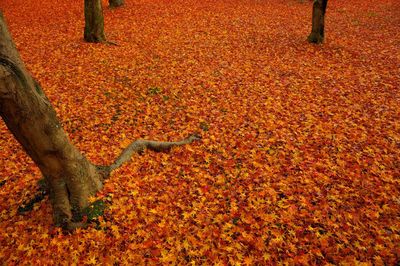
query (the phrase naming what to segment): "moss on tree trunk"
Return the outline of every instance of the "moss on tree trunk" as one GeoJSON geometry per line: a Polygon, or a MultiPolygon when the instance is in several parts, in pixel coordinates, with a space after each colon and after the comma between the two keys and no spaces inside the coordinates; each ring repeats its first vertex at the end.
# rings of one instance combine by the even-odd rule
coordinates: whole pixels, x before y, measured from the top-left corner
{"type": "Polygon", "coordinates": [[[316,43],[318,44],[323,42],[324,40],[324,23],[325,15],[327,4],[327,0],[314,0],[312,16],[312,30],[309,36],[308,37],[308,41],[312,43],[316,43]]]}

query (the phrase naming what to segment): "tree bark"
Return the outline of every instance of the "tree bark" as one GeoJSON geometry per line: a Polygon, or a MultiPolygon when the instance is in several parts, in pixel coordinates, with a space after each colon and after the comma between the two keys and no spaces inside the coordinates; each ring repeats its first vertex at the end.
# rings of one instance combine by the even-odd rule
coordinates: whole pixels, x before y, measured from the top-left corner
{"type": "Polygon", "coordinates": [[[124,4],[124,0],[109,0],[109,6],[113,8],[121,6],[124,4]]]}
{"type": "Polygon", "coordinates": [[[104,20],[101,0],[85,0],[84,3],[85,22],[84,37],[85,41],[97,43],[106,41],[104,30],[104,20]]]}
{"type": "Polygon", "coordinates": [[[308,41],[312,43],[316,43],[318,44],[323,42],[324,40],[324,22],[326,9],[328,0],[314,0],[313,6],[312,19],[312,30],[309,36],[308,37],[308,41]]]}
{"type": "Polygon", "coordinates": [[[95,194],[102,186],[102,176],[95,166],[91,163],[72,145],[57,119],[55,111],[39,85],[28,73],[17,51],[9,33],[2,15],[0,15],[0,114],[11,132],[40,169],[49,187],[56,225],[63,225],[71,220],[73,216],[73,211],[79,211],[88,206],[88,197],[95,194]]]}

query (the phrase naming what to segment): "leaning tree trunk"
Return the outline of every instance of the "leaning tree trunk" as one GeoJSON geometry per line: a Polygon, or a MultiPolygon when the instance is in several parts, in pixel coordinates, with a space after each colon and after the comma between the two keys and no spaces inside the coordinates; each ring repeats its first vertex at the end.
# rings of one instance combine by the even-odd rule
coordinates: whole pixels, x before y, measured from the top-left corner
{"type": "Polygon", "coordinates": [[[97,43],[107,41],[104,32],[104,20],[101,0],[85,0],[84,3],[85,22],[84,37],[85,41],[97,43]]]}
{"type": "Polygon", "coordinates": [[[74,217],[78,217],[82,210],[89,205],[89,198],[102,188],[103,180],[108,177],[109,173],[130,159],[133,152],[142,151],[146,148],[157,151],[164,151],[172,147],[190,143],[198,138],[194,135],[178,142],[163,142],[144,140],[136,140],[124,150],[114,163],[109,166],[97,166],[93,164],[83,155],[77,149],[70,141],[56,116],[55,111],[39,85],[28,73],[17,51],[9,33],[5,22],[0,11],[0,115],[11,132],[40,169],[48,186],[53,209],[54,220],[57,225],[70,229],[82,225],[78,221],[74,221],[74,217]]]}
{"type": "Polygon", "coordinates": [[[308,37],[308,41],[312,43],[316,43],[318,44],[323,42],[324,38],[324,23],[325,13],[327,5],[327,0],[314,0],[312,16],[312,31],[310,35],[308,37]]]}
{"type": "Polygon", "coordinates": [[[72,220],[73,210],[78,211],[88,206],[88,197],[102,188],[102,176],[95,166],[91,163],[72,145],[57,119],[55,111],[38,84],[29,74],[21,60],[9,33],[2,15],[0,19],[0,114],[9,129],[40,169],[49,187],[53,207],[55,224],[61,225],[72,220]]]}
{"type": "Polygon", "coordinates": [[[109,6],[113,8],[121,6],[124,4],[124,0],[109,0],[109,6]]]}

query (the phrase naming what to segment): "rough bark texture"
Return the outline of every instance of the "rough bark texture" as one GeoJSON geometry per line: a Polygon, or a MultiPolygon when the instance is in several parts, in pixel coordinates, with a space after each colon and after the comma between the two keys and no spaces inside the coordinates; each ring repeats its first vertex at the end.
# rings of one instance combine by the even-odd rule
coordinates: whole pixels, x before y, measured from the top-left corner
{"type": "Polygon", "coordinates": [[[103,181],[114,170],[130,159],[133,152],[142,152],[145,148],[157,151],[164,151],[176,146],[188,144],[199,138],[194,135],[177,142],[163,142],[147,140],[139,140],[135,141],[125,149],[111,166],[97,166],[93,164],[80,153],[70,141],[56,116],[55,111],[39,85],[28,73],[17,51],[9,33],[5,22],[0,11],[0,115],[11,132],[40,169],[48,186],[53,209],[54,220],[57,225],[70,229],[83,225],[79,221],[75,221],[73,217],[79,217],[82,210],[89,206],[88,198],[102,188],[103,181]]]}
{"type": "Polygon", "coordinates": [[[312,31],[308,37],[308,41],[312,43],[316,43],[318,44],[323,42],[324,40],[324,21],[327,4],[327,0],[314,0],[312,18],[312,31]]]}
{"type": "Polygon", "coordinates": [[[4,20],[1,14],[0,19],[0,114],[9,129],[25,150],[41,170],[49,187],[53,207],[55,224],[62,225],[72,220],[73,210],[78,211],[88,206],[88,197],[92,195],[102,187],[102,177],[95,166],[88,161],[70,142],[59,122],[53,108],[37,82],[30,76],[21,60],[8,31],[4,20]]]}
{"type": "Polygon", "coordinates": [[[104,29],[104,20],[101,0],[85,0],[84,3],[85,22],[84,37],[85,41],[90,42],[98,43],[99,42],[105,42],[106,40],[104,29]]]}
{"type": "Polygon", "coordinates": [[[109,6],[113,8],[121,6],[124,4],[124,0],[109,0],[109,6]]]}

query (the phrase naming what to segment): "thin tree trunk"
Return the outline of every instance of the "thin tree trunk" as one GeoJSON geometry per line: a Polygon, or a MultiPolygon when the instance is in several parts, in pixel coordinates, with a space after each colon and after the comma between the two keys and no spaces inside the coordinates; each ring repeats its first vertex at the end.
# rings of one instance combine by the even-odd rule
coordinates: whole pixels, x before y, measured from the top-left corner
{"type": "Polygon", "coordinates": [[[98,43],[99,42],[105,42],[106,40],[104,29],[104,20],[101,0],[85,0],[84,3],[85,22],[84,37],[85,41],[90,42],[98,43]]]}
{"type": "Polygon", "coordinates": [[[326,9],[328,0],[314,0],[312,16],[312,31],[308,37],[308,41],[312,43],[316,43],[318,44],[323,42],[324,40],[324,22],[326,9]]]}
{"type": "Polygon", "coordinates": [[[113,8],[121,6],[124,4],[124,0],[109,0],[109,6],[113,8]]]}

